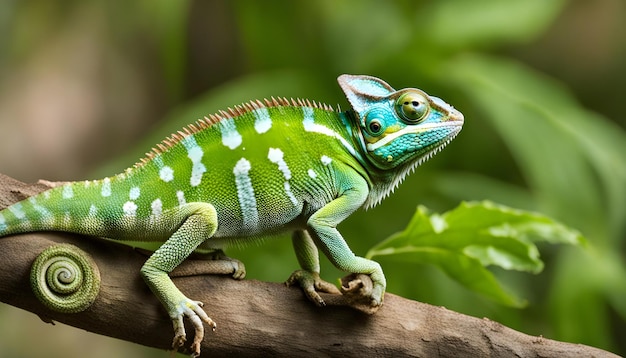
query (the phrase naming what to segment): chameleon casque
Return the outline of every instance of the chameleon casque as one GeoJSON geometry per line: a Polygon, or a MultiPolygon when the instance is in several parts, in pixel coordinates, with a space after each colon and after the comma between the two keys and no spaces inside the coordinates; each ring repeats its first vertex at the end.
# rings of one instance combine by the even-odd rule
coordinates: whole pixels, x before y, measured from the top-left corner
{"type": "Polygon", "coordinates": [[[440,99],[413,88],[395,90],[382,80],[368,76],[341,75],[338,81],[352,107],[343,113],[326,105],[305,100],[288,100],[284,98],[250,102],[202,119],[164,140],[142,160],[121,174],[100,180],[70,182],[40,193],[0,211],[0,236],[35,231],[62,231],[126,241],[150,241],[162,243],[143,265],[141,274],[152,291],[160,300],[172,320],[175,334],[173,346],[179,348],[187,340],[182,318],[187,317],[197,331],[191,349],[197,356],[204,333],[203,321],[215,330],[215,325],[202,308],[202,303],[188,298],[175,286],[168,274],[194,251],[202,249],[219,252],[214,257],[232,269],[232,276],[239,280],[246,274],[242,263],[222,254],[221,250],[231,243],[258,240],[261,236],[292,231],[293,246],[301,268],[289,277],[288,284],[301,286],[307,297],[318,305],[325,303],[316,291],[337,292],[336,286],[319,279],[319,248],[336,267],[344,271],[369,275],[375,285],[369,301],[372,306],[382,305],[386,284],[385,278],[379,263],[354,255],[335,227],[360,207],[373,207],[391,193],[409,172],[439,151],[459,133],[464,121],[463,115],[440,99]]]}

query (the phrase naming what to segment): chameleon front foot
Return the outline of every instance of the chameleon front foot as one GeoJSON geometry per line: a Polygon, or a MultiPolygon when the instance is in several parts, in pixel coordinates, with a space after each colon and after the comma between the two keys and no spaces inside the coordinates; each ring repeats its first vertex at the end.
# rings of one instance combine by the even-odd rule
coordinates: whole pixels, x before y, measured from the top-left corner
{"type": "Polygon", "coordinates": [[[191,356],[195,357],[199,356],[200,352],[201,343],[204,337],[204,322],[210,327],[212,331],[216,331],[216,324],[206,313],[202,308],[203,302],[186,299],[180,303],[176,314],[171,317],[175,334],[172,345],[173,349],[176,350],[183,346],[186,341],[186,334],[183,320],[185,316],[190,320],[195,330],[194,339],[191,345],[191,356]]]}
{"type": "Polygon", "coordinates": [[[382,305],[383,300],[384,288],[379,284],[374,283],[370,276],[363,274],[358,274],[354,273],[342,278],[341,291],[344,298],[350,306],[360,311],[368,314],[372,314],[378,311],[382,305]]]}
{"type": "Polygon", "coordinates": [[[319,273],[306,271],[307,270],[298,270],[292,273],[292,274],[286,282],[286,285],[290,287],[297,285],[301,287],[308,299],[320,307],[326,305],[324,301],[318,293],[318,292],[322,292],[334,294],[342,294],[335,285],[321,279],[319,273]]]}

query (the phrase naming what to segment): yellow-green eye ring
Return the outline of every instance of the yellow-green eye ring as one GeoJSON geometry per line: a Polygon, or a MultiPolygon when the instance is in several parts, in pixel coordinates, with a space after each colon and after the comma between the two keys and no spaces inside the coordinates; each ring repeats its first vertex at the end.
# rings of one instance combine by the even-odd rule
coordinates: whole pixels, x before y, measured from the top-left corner
{"type": "Polygon", "coordinates": [[[396,105],[396,111],[400,117],[408,122],[412,123],[416,123],[425,118],[429,111],[429,106],[428,102],[424,96],[418,93],[412,92],[408,92],[403,95],[397,100],[396,105]]]}

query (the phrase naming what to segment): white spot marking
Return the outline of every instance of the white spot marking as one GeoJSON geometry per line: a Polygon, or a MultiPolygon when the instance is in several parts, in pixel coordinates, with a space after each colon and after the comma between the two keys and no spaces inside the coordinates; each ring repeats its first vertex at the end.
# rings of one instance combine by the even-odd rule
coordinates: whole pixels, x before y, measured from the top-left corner
{"type": "Polygon", "coordinates": [[[162,201],[158,198],[151,203],[152,214],[153,218],[158,219],[162,214],[162,201]]]}
{"type": "Polygon", "coordinates": [[[189,135],[182,140],[183,144],[187,150],[188,156],[192,162],[192,170],[190,180],[190,185],[193,187],[198,186],[201,182],[203,174],[206,172],[206,167],[202,162],[202,158],[204,154],[203,150],[199,146],[196,141],[194,135],[189,135]]]}
{"type": "Polygon", "coordinates": [[[258,108],[253,111],[256,119],[255,122],[254,127],[257,133],[261,134],[266,132],[270,129],[272,125],[272,121],[267,108],[258,108]]]}
{"type": "Polygon", "coordinates": [[[268,159],[273,163],[277,164],[279,170],[282,172],[285,179],[284,186],[285,192],[295,207],[298,205],[298,201],[293,194],[290,187],[289,181],[291,178],[291,172],[287,164],[284,159],[284,153],[278,148],[270,148],[268,154],[268,159]]]}
{"type": "Polygon", "coordinates": [[[68,227],[70,226],[72,222],[70,213],[67,210],[64,214],[63,222],[66,227],[68,227]]]}
{"type": "Polygon", "coordinates": [[[46,221],[52,218],[53,216],[51,212],[46,208],[40,205],[34,205],[33,208],[40,214],[41,218],[42,221],[46,221]]]}
{"type": "Polygon", "coordinates": [[[62,197],[65,199],[69,199],[73,198],[74,194],[72,186],[69,184],[67,184],[63,186],[62,197]]]}
{"type": "Polygon", "coordinates": [[[257,204],[251,180],[249,176],[249,172],[251,168],[250,162],[244,158],[241,158],[236,164],[233,170],[239,203],[243,219],[243,226],[245,230],[254,231],[258,226],[259,219],[258,215],[257,204]]]}
{"type": "Polygon", "coordinates": [[[1,213],[0,216],[0,231],[5,231],[7,228],[6,222],[4,217],[1,213]]]}
{"type": "Polygon", "coordinates": [[[308,172],[309,177],[313,178],[314,180],[317,176],[317,175],[313,169],[308,169],[307,174],[308,172]]]}
{"type": "Polygon", "coordinates": [[[111,187],[110,178],[104,178],[102,182],[101,194],[103,197],[107,197],[111,196],[111,187]]]}
{"type": "Polygon", "coordinates": [[[294,195],[291,190],[290,185],[288,181],[285,181],[284,184],[284,189],[287,195],[294,206],[298,206],[299,204],[297,199],[294,195]]]}
{"type": "Polygon", "coordinates": [[[188,151],[188,156],[194,164],[195,163],[200,162],[203,156],[203,150],[199,147],[195,141],[194,139],[192,143],[187,143],[189,144],[188,151]]]}
{"type": "Polygon", "coordinates": [[[98,210],[97,208],[93,203],[90,207],[88,215],[89,217],[93,217],[92,218],[97,216],[98,210]]]}
{"type": "Polygon", "coordinates": [[[321,160],[322,164],[325,165],[329,165],[332,161],[332,159],[325,155],[322,155],[321,160]]]}
{"type": "Polygon", "coordinates": [[[129,198],[132,200],[136,200],[140,195],[140,188],[138,187],[132,187],[129,192],[129,198]]]}
{"type": "Polygon", "coordinates": [[[48,190],[44,192],[43,195],[45,199],[49,199],[50,197],[50,190],[48,190]]]}
{"type": "Polygon", "coordinates": [[[18,202],[8,207],[8,209],[18,220],[22,220],[25,219],[26,216],[23,210],[22,204],[18,202]]]}
{"type": "Polygon", "coordinates": [[[168,166],[165,166],[160,169],[159,174],[160,179],[164,181],[165,182],[169,182],[173,180],[174,178],[174,172],[172,168],[168,166]]]}
{"type": "Polygon", "coordinates": [[[122,208],[125,216],[133,217],[136,216],[137,205],[132,201],[127,201],[123,206],[122,208]]]}
{"type": "Polygon", "coordinates": [[[186,204],[186,201],[185,197],[184,192],[179,190],[179,191],[176,192],[176,195],[178,200],[179,206],[182,206],[186,204]]]}
{"type": "Polygon", "coordinates": [[[291,172],[287,164],[284,160],[284,153],[278,148],[269,148],[268,159],[272,162],[278,165],[279,170],[280,170],[287,181],[291,178],[291,172]]]}
{"type": "Polygon", "coordinates": [[[28,200],[32,205],[34,210],[38,212],[41,217],[41,222],[47,222],[54,218],[53,217],[52,213],[46,208],[38,204],[37,199],[36,197],[29,197],[28,200]]]}
{"type": "Polygon", "coordinates": [[[340,142],[355,158],[360,158],[360,156],[351,144],[343,137],[338,133],[331,129],[321,124],[315,123],[313,109],[309,107],[303,107],[303,111],[304,117],[303,122],[304,130],[307,132],[317,133],[332,137],[340,141],[340,142]]]}
{"type": "Polygon", "coordinates": [[[224,119],[219,122],[220,124],[223,145],[227,146],[228,148],[233,149],[237,148],[242,142],[242,136],[238,132],[236,128],[235,123],[233,117],[228,119],[224,119]]]}

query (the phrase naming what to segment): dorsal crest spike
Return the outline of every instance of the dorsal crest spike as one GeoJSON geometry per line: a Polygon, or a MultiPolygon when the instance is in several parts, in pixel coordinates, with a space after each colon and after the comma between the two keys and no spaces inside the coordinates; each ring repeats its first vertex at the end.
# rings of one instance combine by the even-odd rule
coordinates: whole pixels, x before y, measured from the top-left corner
{"type": "Polygon", "coordinates": [[[256,109],[254,102],[247,102],[242,104],[243,108],[243,110],[248,111],[252,111],[256,109]]]}
{"type": "Polygon", "coordinates": [[[208,123],[208,119],[206,116],[203,118],[199,119],[196,123],[199,125],[201,131],[202,130],[207,128],[211,125],[208,123]]]}
{"type": "MultiPolygon", "coordinates": [[[[174,133],[164,139],[153,148],[142,158],[135,165],[136,168],[146,164],[156,157],[170,149],[186,137],[207,129],[220,122],[225,120],[239,117],[248,113],[262,108],[285,107],[307,107],[331,111],[335,111],[330,105],[301,98],[273,97],[268,98],[257,99],[246,102],[221,110],[198,119],[193,123],[174,133]]],[[[337,111],[341,111],[338,107],[337,111]]]]}
{"type": "Polygon", "coordinates": [[[221,119],[217,114],[210,114],[209,117],[209,121],[211,125],[212,125],[222,120],[221,119]]]}
{"type": "Polygon", "coordinates": [[[189,135],[199,131],[198,127],[193,123],[191,124],[189,124],[186,128],[185,126],[185,131],[186,135],[189,135]]]}

